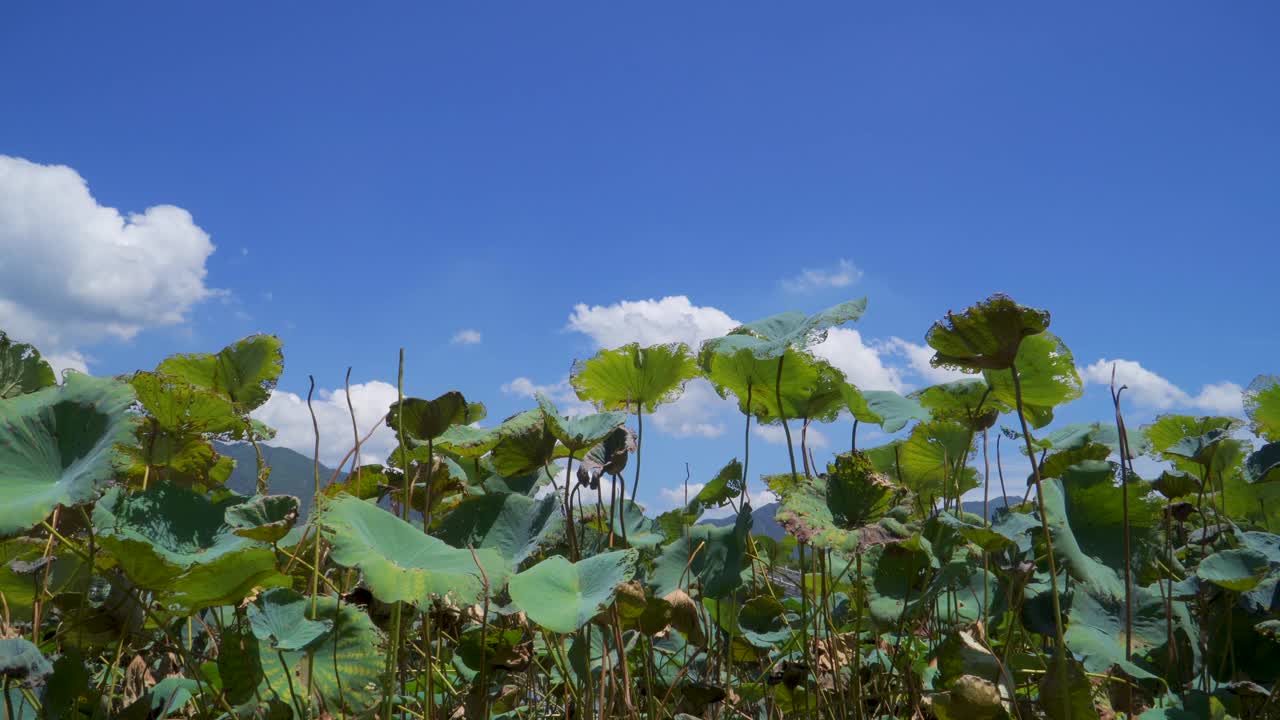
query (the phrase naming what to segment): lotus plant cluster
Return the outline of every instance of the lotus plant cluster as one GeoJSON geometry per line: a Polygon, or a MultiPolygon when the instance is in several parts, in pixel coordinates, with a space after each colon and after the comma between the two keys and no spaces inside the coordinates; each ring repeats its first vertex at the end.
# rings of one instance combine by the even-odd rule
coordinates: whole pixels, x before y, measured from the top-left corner
{"type": "Polygon", "coordinates": [[[280,718],[749,720],[898,718],[1064,720],[1280,717],[1280,438],[1280,379],[1261,375],[1244,393],[1245,418],[1165,415],[1142,427],[1125,427],[1125,387],[1112,387],[1114,415],[1084,425],[1055,422],[1055,411],[1083,393],[1074,357],[1049,329],[1050,314],[997,295],[936,321],[925,336],[935,364],[967,376],[905,395],[859,388],[811,350],[832,328],[859,320],[867,303],[854,300],[813,315],[786,313],[745,324],[700,346],[627,344],[573,364],[571,387],[596,412],[566,416],[550,399],[498,422],[456,390],[432,399],[404,397],[402,352],[399,398],[378,422],[395,434],[396,449],[374,464],[360,448],[376,427],[353,426],[346,437],[315,437],[313,511],[302,514],[297,496],[275,495],[262,448],[274,431],[253,418],[284,369],[281,342],[270,335],[253,335],[212,354],[178,355],[130,376],[94,377],[68,370],[60,379],[35,349],[0,335],[0,664],[6,718],[280,718]],[[640,504],[645,417],[678,397],[693,378],[704,378],[742,414],[742,449],[677,508],[654,516],[640,504]],[[785,473],[752,475],[752,424],[780,426],[786,441],[785,473]],[[225,442],[255,449],[256,494],[240,495],[226,487],[235,462],[217,451],[225,442]],[[848,449],[819,460],[808,445],[810,426],[853,419],[848,449]],[[782,540],[753,532],[752,492],[774,492],[782,540]],[[1014,501],[968,513],[962,500],[994,493],[1014,501]],[[337,472],[320,474],[320,447],[347,453],[337,472]],[[858,428],[871,424],[890,442],[860,447],[858,428]],[[1030,472],[1005,473],[1004,456],[1030,472]]]}

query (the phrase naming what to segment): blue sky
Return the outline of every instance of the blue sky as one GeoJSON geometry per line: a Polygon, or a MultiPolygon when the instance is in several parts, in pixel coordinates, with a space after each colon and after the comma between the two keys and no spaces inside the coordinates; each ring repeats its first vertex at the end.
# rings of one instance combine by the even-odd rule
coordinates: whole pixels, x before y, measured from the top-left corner
{"type": "MultiPolygon", "coordinates": [[[[829,349],[854,376],[907,389],[936,380],[910,364],[930,321],[999,290],[1054,312],[1053,325],[1085,369],[1103,359],[1128,361],[1137,419],[1163,410],[1232,412],[1232,388],[1276,367],[1274,272],[1280,253],[1280,97],[1274,90],[1280,8],[1273,3],[880,4],[507,4],[385,3],[374,11],[347,5],[138,3],[9,3],[0,16],[0,326],[95,374],[149,367],[170,352],[212,350],[253,331],[277,332],[286,342],[286,373],[272,411],[285,441],[309,447],[287,393],[304,394],[310,372],[322,388],[339,388],[347,365],[376,406],[379,382],[394,381],[397,349],[407,348],[407,392],[427,397],[457,387],[503,416],[531,404],[519,391],[535,384],[556,392],[572,361],[625,337],[679,338],[786,309],[813,310],[865,294],[869,315],[829,349]],[[476,344],[450,341],[464,329],[480,334],[476,344]]],[[[646,436],[646,498],[656,503],[692,463],[695,482],[740,450],[741,422],[701,393],[646,436]]],[[[1064,419],[1106,418],[1106,390],[1092,384],[1064,419]]],[[[771,445],[752,465],[778,470],[784,457],[771,445]]],[[[844,444],[848,425],[836,425],[819,457],[844,444]]]]}

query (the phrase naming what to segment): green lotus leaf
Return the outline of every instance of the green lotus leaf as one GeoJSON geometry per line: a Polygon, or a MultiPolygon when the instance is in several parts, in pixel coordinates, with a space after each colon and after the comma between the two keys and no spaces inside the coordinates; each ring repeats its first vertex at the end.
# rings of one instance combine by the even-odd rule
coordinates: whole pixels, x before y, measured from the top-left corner
{"type": "Polygon", "coordinates": [[[407,443],[425,443],[433,440],[441,435],[453,425],[465,423],[468,407],[465,399],[461,392],[449,391],[432,400],[411,397],[394,403],[389,407],[385,420],[388,426],[402,434],[407,443]]]}
{"type": "MultiPolygon", "coordinates": [[[[306,649],[292,650],[274,649],[269,642],[259,642],[250,634],[247,651],[257,654],[251,661],[258,669],[256,676],[261,679],[256,694],[264,698],[280,698],[292,706],[297,692],[297,703],[306,706],[324,705],[330,712],[364,717],[378,702],[385,655],[381,650],[382,640],[370,617],[355,606],[340,603],[336,598],[321,596],[317,602],[317,614],[307,622],[323,625],[327,630],[306,645],[306,649]],[[306,701],[307,681],[298,679],[308,677],[316,700],[306,701]]],[[[261,596],[254,603],[261,612],[267,601],[261,596]]],[[[254,690],[250,685],[248,699],[254,699],[254,690]]],[[[305,600],[308,611],[311,601],[305,600]]]]}
{"type": "Polygon", "coordinates": [[[551,432],[570,452],[575,454],[592,447],[602,442],[626,422],[626,413],[612,411],[571,418],[560,415],[552,402],[544,395],[540,393],[535,396],[551,432]]]}
{"type": "Polygon", "coordinates": [[[789,349],[801,350],[825,340],[829,328],[860,319],[866,308],[866,298],[845,302],[809,316],[796,312],[786,312],[739,326],[726,336],[705,341],[702,352],[709,350],[718,353],[734,354],[745,349],[759,360],[775,360],[780,357],[789,349]]]}
{"type": "Polygon", "coordinates": [[[69,552],[50,556],[47,567],[45,559],[46,542],[36,538],[22,536],[0,541],[0,588],[10,623],[30,622],[32,618],[34,599],[46,589],[50,595],[56,596],[62,593],[85,592],[89,582],[88,568],[84,558],[69,552]],[[46,566],[48,570],[47,582],[44,576],[46,566]]]}
{"type": "Polygon", "coordinates": [[[645,516],[644,507],[627,499],[618,501],[617,515],[613,521],[613,525],[615,537],[621,537],[625,534],[627,544],[634,548],[645,550],[651,550],[661,544],[664,539],[664,535],[657,520],[645,516]]]}
{"type": "Polygon", "coordinates": [[[1216,416],[1196,416],[1167,414],[1159,417],[1152,424],[1145,426],[1143,430],[1151,444],[1151,452],[1160,455],[1185,438],[1204,436],[1214,431],[1231,431],[1240,425],[1240,421],[1232,418],[1216,416]]]}
{"type": "Polygon", "coordinates": [[[0,400],[6,399],[33,392],[57,384],[57,378],[52,368],[32,345],[12,341],[4,332],[0,330],[0,400]]]}
{"type": "Polygon", "coordinates": [[[191,431],[199,433],[222,433],[233,432],[242,426],[243,421],[237,417],[235,408],[229,399],[212,391],[196,387],[181,379],[154,372],[138,371],[129,380],[143,409],[154,423],[154,428],[172,433],[181,433],[191,431]]]}
{"type": "MultiPolygon", "coordinates": [[[[1071,467],[1085,461],[1104,461],[1111,455],[1111,449],[1104,445],[1097,443],[1091,443],[1081,446],[1071,447],[1054,452],[1045,456],[1039,464],[1040,477],[1043,479],[1060,477],[1071,467]]],[[[1034,485],[1033,478],[1029,473],[1027,480],[1027,486],[1034,485]]]]}
{"type": "Polygon", "coordinates": [[[331,560],[341,566],[360,570],[369,589],[375,597],[386,603],[401,602],[420,604],[434,597],[451,597],[463,604],[478,602],[484,595],[481,567],[488,577],[491,592],[495,593],[505,586],[508,573],[507,563],[496,550],[485,548],[477,550],[474,557],[470,551],[452,547],[442,540],[422,533],[419,529],[372,504],[348,495],[340,495],[324,500],[315,521],[332,547],[331,560]]]}
{"type": "Polygon", "coordinates": [[[954,497],[978,486],[976,470],[966,464],[966,460],[973,447],[974,433],[966,427],[957,423],[942,421],[932,421],[916,425],[907,439],[898,446],[896,455],[883,458],[891,463],[890,469],[883,469],[882,460],[873,458],[873,463],[904,486],[924,498],[948,496],[954,497]]]}
{"type": "Polygon", "coordinates": [[[711,480],[707,482],[689,502],[689,511],[700,513],[703,509],[723,506],[730,500],[741,495],[743,488],[743,470],[742,465],[735,457],[715,475],[711,480]]]}
{"type": "Polygon", "coordinates": [[[933,419],[957,422],[979,432],[992,426],[999,414],[1009,412],[1011,408],[993,397],[986,382],[978,378],[968,378],[926,388],[909,395],[928,411],[933,419]]]}
{"type": "Polygon", "coordinates": [[[1228,431],[1221,429],[1214,429],[1202,435],[1183,437],[1164,451],[1168,455],[1172,455],[1185,458],[1201,465],[1209,465],[1212,461],[1214,455],[1221,446],[1221,443],[1229,438],[1228,431]]]}
{"type": "Polygon", "coordinates": [[[853,551],[860,540],[857,530],[880,519],[890,508],[897,489],[884,474],[877,472],[867,456],[857,451],[838,455],[828,467],[826,476],[792,481],[789,475],[780,476],[769,486],[781,499],[776,515],[777,522],[799,541],[820,548],[853,551]]]}
{"type": "MultiPolygon", "coordinates": [[[[1100,597],[1115,600],[1125,595],[1119,571],[1124,565],[1124,544],[1115,541],[1123,534],[1122,489],[1115,484],[1117,465],[1101,461],[1084,461],[1068,469],[1060,479],[1051,479],[1043,481],[1044,501],[1055,553],[1063,559],[1058,566],[1100,597]]],[[[1159,531],[1162,524],[1162,503],[1131,486],[1128,499],[1132,562],[1136,577],[1141,578],[1155,565],[1160,542],[1159,531]]]]}
{"type": "Polygon", "coordinates": [[[498,475],[508,478],[530,475],[543,468],[552,458],[556,443],[556,437],[550,430],[541,410],[536,409],[523,412],[505,420],[499,428],[499,439],[492,451],[493,466],[498,475]]]}
{"type": "Polygon", "coordinates": [[[1039,706],[1048,720],[1099,720],[1099,714],[1093,702],[1093,687],[1080,664],[1064,650],[1060,649],[1056,652],[1039,684],[1039,706]]]}
{"type": "Polygon", "coordinates": [[[433,534],[455,548],[474,547],[478,549],[488,548],[495,551],[514,568],[540,549],[554,543],[563,531],[564,521],[556,496],[549,495],[539,500],[513,493],[488,493],[464,499],[443,520],[433,534]]]}
{"type": "Polygon", "coordinates": [[[53,672],[53,666],[38,648],[28,640],[20,638],[0,638],[0,677],[4,677],[7,685],[10,680],[16,680],[21,684],[28,686],[37,685],[53,672]]]}
{"type": "Polygon", "coordinates": [[[847,383],[844,388],[846,406],[857,421],[879,425],[886,433],[893,433],[902,429],[910,420],[927,421],[931,419],[929,412],[915,399],[904,397],[895,392],[882,390],[870,391],[860,391],[847,383]]]}
{"type": "Polygon", "coordinates": [[[544,487],[554,482],[556,468],[552,467],[550,471],[543,465],[526,474],[509,477],[505,477],[495,474],[489,475],[480,484],[486,492],[493,493],[509,492],[533,497],[544,487]]]}
{"type": "Polygon", "coordinates": [[[395,468],[377,464],[365,464],[351,471],[339,481],[324,486],[321,493],[328,498],[344,493],[364,500],[381,497],[390,489],[403,487],[403,474],[395,468]]]}
{"type": "Polygon", "coordinates": [[[848,390],[850,386],[842,372],[824,360],[813,357],[813,363],[816,374],[812,384],[789,400],[784,394],[784,403],[788,412],[788,416],[812,422],[834,422],[841,411],[847,407],[848,390]]]}
{"type": "Polygon", "coordinates": [[[638,556],[635,550],[624,550],[601,554],[573,563],[559,555],[553,556],[522,572],[511,577],[509,588],[512,602],[525,611],[529,618],[543,627],[556,633],[571,633],[583,626],[612,602],[619,585],[630,580],[635,573],[638,556]]]}
{"type": "Polygon", "coordinates": [[[1202,559],[1196,570],[1197,576],[1222,588],[1237,592],[1246,592],[1257,586],[1272,566],[1266,555],[1254,549],[1242,548],[1223,550],[1202,559]]]}
{"type": "Polygon", "coordinates": [[[1015,543],[1003,534],[990,528],[960,519],[948,513],[942,513],[936,516],[939,523],[955,531],[967,541],[987,552],[995,552],[1015,543]]]}
{"type": "Polygon", "coordinates": [[[1201,485],[1200,479],[1190,473],[1176,470],[1164,469],[1158,479],[1152,482],[1152,487],[1166,498],[1173,499],[1190,496],[1199,492],[1201,485]]]}
{"type": "Polygon", "coordinates": [[[261,406],[266,402],[283,369],[282,343],[276,336],[259,334],[247,337],[224,348],[215,354],[199,353],[173,356],[163,361],[156,369],[158,373],[171,376],[198,388],[209,391],[231,403],[243,413],[261,406]]]}
{"type": "Polygon", "coordinates": [[[636,435],[628,428],[623,426],[615,429],[600,443],[591,448],[582,459],[583,465],[607,475],[620,475],[626,467],[629,454],[636,451],[636,435]]]}
{"type": "Polygon", "coordinates": [[[136,585],[153,591],[164,605],[173,609],[191,611],[212,606],[236,603],[257,588],[287,584],[288,579],[277,572],[274,552],[269,544],[238,535],[225,518],[228,508],[245,500],[239,497],[225,503],[214,503],[201,494],[167,483],[159,483],[142,492],[129,494],[119,488],[111,490],[94,506],[93,521],[99,545],[113,556],[121,569],[136,585]]]}
{"type": "Polygon", "coordinates": [[[331,632],[333,627],[333,619],[312,620],[307,618],[310,603],[309,599],[287,588],[276,588],[264,592],[248,607],[247,614],[253,634],[265,648],[278,651],[298,651],[306,649],[321,637],[331,632]]]}
{"type": "Polygon", "coordinates": [[[299,514],[299,501],[296,497],[285,495],[276,496],[256,496],[246,501],[227,508],[225,515],[225,521],[235,535],[266,543],[275,543],[284,538],[294,526],[299,514]]]}
{"type": "Polygon", "coordinates": [[[1130,642],[1133,660],[1126,659],[1124,599],[1107,597],[1083,588],[1074,592],[1067,617],[1066,644],[1087,671],[1102,674],[1109,673],[1118,668],[1152,690],[1159,690],[1162,671],[1156,663],[1164,664],[1169,654],[1168,642],[1172,631],[1176,653],[1184,657],[1191,656],[1195,627],[1185,602],[1175,601],[1166,605],[1159,586],[1135,587],[1131,593],[1132,610],[1130,642]],[[1166,608],[1172,614],[1166,618],[1166,608]]]}
{"type": "Polygon", "coordinates": [[[1280,442],[1270,442],[1249,455],[1245,462],[1244,469],[1244,475],[1246,480],[1251,483],[1280,481],[1280,442]]]}
{"type": "Polygon", "coordinates": [[[682,535],[665,546],[648,581],[655,594],[663,597],[676,590],[682,590],[695,582],[701,584],[702,596],[717,599],[726,597],[740,586],[742,571],[747,562],[747,543],[753,521],[750,505],[743,503],[733,525],[723,527],[708,525],[694,525],[682,535]]]}
{"type": "Polygon", "coordinates": [[[127,411],[134,398],[128,385],[106,378],[97,378],[69,372],[63,385],[50,387],[0,401],[0,472],[5,480],[0,491],[0,538],[18,534],[42,522],[58,505],[71,506],[92,501],[127,461],[116,445],[131,441],[133,426],[127,411]]]}
{"type": "Polygon", "coordinates": [[[1251,429],[1254,434],[1274,442],[1280,442],[1280,376],[1258,375],[1250,384],[1244,393],[1245,412],[1251,423],[1251,429]]]}
{"type": "Polygon", "coordinates": [[[762,595],[750,599],[741,605],[737,614],[737,622],[743,638],[753,646],[763,649],[769,649],[787,640],[792,634],[786,611],[781,602],[772,596],[762,595]]]}
{"type": "Polygon", "coordinates": [[[705,375],[722,398],[736,397],[739,412],[755,416],[762,423],[777,422],[780,418],[778,399],[781,388],[782,412],[788,418],[800,418],[803,410],[809,403],[812,391],[820,382],[820,361],[806,352],[790,349],[774,358],[764,359],[758,358],[748,349],[740,349],[733,353],[709,340],[700,356],[700,364],[705,375]],[[782,361],[782,376],[778,377],[779,361],[782,361]]]}
{"type": "MultiPolygon", "coordinates": [[[[1098,444],[1105,445],[1114,453],[1119,454],[1119,435],[1116,424],[1090,423],[1074,423],[1058,428],[1039,439],[1039,449],[1050,449],[1059,451],[1080,449],[1089,444],[1098,444]]],[[[1131,457],[1136,457],[1150,452],[1150,443],[1142,429],[1127,429],[1127,438],[1131,457]]],[[[1025,448],[1018,448],[1025,456],[1025,448]]]]}
{"type": "Polygon", "coordinates": [[[949,312],[943,321],[935,322],[926,335],[926,343],[936,351],[930,363],[935,367],[947,367],[969,372],[989,370],[1006,370],[1012,366],[1025,339],[1043,332],[1049,327],[1050,317],[1049,312],[1021,306],[1004,294],[996,294],[956,315],[949,312]]]}
{"type": "Polygon", "coordinates": [[[1255,631],[1276,642],[1280,642],[1280,620],[1267,620],[1256,624],[1254,627],[1255,631]]]}
{"type": "Polygon", "coordinates": [[[500,439],[499,428],[480,428],[469,425],[452,425],[434,440],[435,449],[444,452],[450,452],[465,458],[477,458],[491,451],[498,443],[500,439]]]}
{"type": "Polygon", "coordinates": [[[929,542],[917,534],[906,540],[875,545],[864,552],[864,572],[867,607],[871,619],[879,626],[887,629],[897,626],[904,617],[926,611],[932,611],[930,584],[933,570],[938,564],[929,542]]]}
{"type": "Polygon", "coordinates": [[[612,350],[603,350],[589,360],[575,364],[571,374],[570,381],[579,399],[592,402],[601,410],[635,411],[637,407],[651,414],[659,405],[679,399],[686,382],[698,375],[695,358],[684,343],[640,347],[638,343],[631,343],[612,350]]]}
{"type": "MultiPolygon", "coordinates": [[[[1044,333],[1028,337],[1021,343],[1016,356],[1016,366],[1021,385],[1023,409],[1031,426],[1037,428],[1043,427],[1052,421],[1054,408],[1078,398],[1083,394],[1083,385],[1071,352],[1060,339],[1051,334],[1044,333]]],[[[1016,407],[1016,393],[1011,372],[1004,370],[985,370],[984,376],[991,387],[993,399],[1011,408],[1016,407]]]]}

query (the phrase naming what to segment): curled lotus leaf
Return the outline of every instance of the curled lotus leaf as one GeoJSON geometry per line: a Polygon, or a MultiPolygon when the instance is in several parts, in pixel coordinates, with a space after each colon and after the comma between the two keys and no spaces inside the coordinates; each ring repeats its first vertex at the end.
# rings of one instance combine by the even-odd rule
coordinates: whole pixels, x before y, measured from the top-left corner
{"type": "Polygon", "coordinates": [[[156,429],[176,434],[185,432],[216,433],[234,432],[243,426],[243,421],[237,416],[235,406],[224,396],[191,384],[181,379],[156,372],[139,371],[128,380],[135,392],[138,401],[156,429]]]}
{"type": "Polygon", "coordinates": [[[1215,431],[1232,431],[1242,424],[1237,419],[1219,416],[1196,416],[1172,414],[1160,415],[1153,423],[1142,428],[1150,444],[1150,450],[1155,456],[1160,457],[1176,444],[1187,438],[1205,436],[1215,431]]]}
{"type": "Polygon", "coordinates": [[[305,649],[334,628],[332,619],[314,620],[308,619],[309,599],[288,588],[274,588],[263,593],[247,608],[247,616],[254,636],[266,646],[275,651],[297,651],[305,649]]]}
{"type": "Polygon", "coordinates": [[[495,492],[466,498],[447,514],[434,534],[455,548],[463,549],[470,547],[494,550],[514,568],[542,548],[555,542],[563,531],[563,518],[556,495],[548,495],[540,499],[534,499],[520,494],[495,492]]]}
{"type": "Polygon", "coordinates": [[[29,687],[40,683],[54,671],[53,665],[33,643],[21,637],[0,638],[0,674],[5,680],[6,689],[11,680],[17,680],[20,685],[29,687]]]}
{"type": "Polygon", "coordinates": [[[911,394],[930,414],[932,418],[957,422],[979,432],[994,425],[998,415],[1010,411],[1009,407],[992,396],[991,389],[982,378],[967,378],[929,387],[911,394]]]}
{"type": "Polygon", "coordinates": [[[299,501],[296,497],[285,495],[275,496],[256,496],[244,502],[228,507],[225,514],[225,521],[235,535],[267,543],[275,543],[284,538],[292,529],[299,516],[299,501]]]}
{"type": "Polygon", "coordinates": [[[854,417],[860,422],[879,425],[886,433],[895,433],[912,421],[927,421],[931,419],[929,411],[923,407],[917,399],[906,397],[890,390],[871,390],[861,391],[847,383],[844,388],[846,406],[854,417]]]}
{"type": "Polygon", "coordinates": [[[613,601],[619,585],[631,580],[635,573],[638,556],[636,550],[623,550],[599,554],[574,563],[559,555],[550,557],[511,578],[509,588],[512,602],[525,611],[530,619],[547,629],[559,633],[571,633],[583,626],[613,601]]]}
{"type": "Polygon", "coordinates": [[[648,580],[648,584],[656,594],[666,596],[674,590],[683,590],[693,584],[700,584],[703,597],[715,599],[726,597],[741,585],[741,572],[747,565],[747,544],[753,520],[750,505],[744,503],[732,525],[722,527],[702,524],[689,527],[684,534],[664,547],[648,580]]]}
{"type": "Polygon", "coordinates": [[[401,434],[409,444],[427,443],[440,436],[453,425],[465,424],[469,407],[461,392],[449,391],[432,400],[410,397],[394,403],[388,409],[385,419],[387,425],[401,434]]]}
{"type": "Polygon", "coordinates": [[[1272,564],[1264,553],[1248,548],[1238,548],[1219,551],[1203,559],[1197,567],[1196,573],[1201,579],[1228,590],[1239,592],[1246,592],[1257,586],[1271,569],[1272,564]]]}
{"type": "Polygon", "coordinates": [[[442,540],[422,533],[419,529],[375,505],[348,495],[340,495],[322,501],[316,522],[331,546],[331,559],[339,566],[361,570],[368,588],[376,598],[386,603],[399,602],[422,604],[435,597],[447,597],[464,604],[478,602],[485,594],[484,576],[488,578],[490,592],[497,592],[505,585],[509,572],[507,562],[492,548],[471,551],[452,547],[442,540]]]}
{"type": "MultiPolygon", "coordinates": [[[[1030,425],[1035,428],[1043,427],[1052,421],[1056,407],[1079,398],[1083,393],[1083,383],[1071,352],[1057,336],[1047,333],[1027,337],[1019,346],[1015,363],[1019,377],[1023,410],[1030,425]]],[[[989,369],[984,371],[984,376],[991,387],[993,399],[1011,408],[1017,407],[1017,394],[1012,373],[1006,369],[989,369]]]]}
{"type": "Polygon", "coordinates": [[[706,341],[703,345],[702,353],[709,351],[721,354],[735,354],[744,349],[759,360],[775,360],[780,357],[789,349],[802,350],[825,340],[830,328],[860,319],[866,310],[866,298],[845,302],[808,316],[798,312],[785,312],[739,326],[725,336],[706,341]]]}
{"type": "Polygon", "coordinates": [[[1249,483],[1272,482],[1280,480],[1280,442],[1270,442],[1249,455],[1244,464],[1244,477],[1249,483]]]}
{"type": "Polygon", "coordinates": [[[636,452],[636,436],[628,427],[622,426],[615,429],[599,444],[591,448],[582,459],[583,466],[593,470],[599,470],[602,474],[613,475],[620,475],[626,467],[629,454],[636,452]]]}
{"type": "Polygon", "coordinates": [[[687,344],[679,343],[642,347],[637,343],[631,343],[615,349],[602,350],[589,360],[575,364],[571,373],[570,381],[579,399],[591,402],[600,410],[634,411],[639,409],[652,414],[659,405],[676,400],[680,397],[687,382],[698,374],[696,361],[687,344]]]}
{"type": "Polygon", "coordinates": [[[1246,415],[1249,419],[1253,433],[1270,441],[1280,441],[1280,376],[1268,375],[1260,375],[1253,380],[1244,392],[1244,403],[1246,415]]]}
{"type": "Polygon", "coordinates": [[[28,344],[15,342],[0,330],[0,400],[6,399],[33,392],[57,384],[57,378],[51,366],[43,359],[35,348],[28,344]]]}
{"type": "Polygon", "coordinates": [[[836,550],[855,550],[859,541],[858,530],[881,519],[892,505],[897,489],[887,476],[877,471],[866,454],[855,451],[838,455],[828,467],[826,475],[794,481],[788,475],[776,476],[770,488],[780,496],[780,505],[775,519],[800,542],[836,550]]]}
{"type": "Polygon", "coordinates": [[[242,412],[253,410],[266,402],[283,369],[282,341],[273,335],[258,334],[244,338],[213,354],[206,353],[175,355],[163,361],[157,368],[157,372],[185,382],[195,387],[211,392],[231,403],[242,412]]]}
{"type": "Polygon", "coordinates": [[[1199,492],[1201,485],[1200,479],[1190,473],[1177,470],[1165,469],[1157,479],[1152,482],[1152,488],[1170,500],[1189,496],[1199,492]]]}
{"type": "Polygon", "coordinates": [[[800,418],[811,400],[814,390],[820,383],[820,361],[809,353],[790,347],[776,357],[764,359],[757,357],[747,348],[731,352],[721,346],[711,346],[709,341],[700,356],[699,361],[705,375],[721,398],[736,398],[740,413],[753,416],[763,423],[778,422],[782,416],[789,418],[800,418]]]}
{"type": "Polygon", "coordinates": [[[69,373],[63,385],[53,386],[0,401],[0,463],[5,479],[0,491],[0,538],[18,534],[42,522],[57,506],[73,506],[94,500],[109,482],[129,462],[120,447],[132,439],[133,423],[127,410],[135,398],[129,385],[107,378],[97,378],[79,373],[69,373]]]}
{"type": "Polygon", "coordinates": [[[936,351],[930,363],[935,367],[952,368],[968,372],[1009,369],[1014,363],[1022,343],[1026,338],[1044,332],[1050,324],[1050,314],[1046,311],[1022,306],[1003,294],[996,294],[958,314],[948,312],[943,320],[935,322],[926,335],[926,343],[936,351]]]}
{"type": "Polygon", "coordinates": [[[498,428],[499,438],[492,451],[493,470],[502,478],[513,478],[531,475],[542,469],[551,461],[556,445],[556,437],[550,430],[541,410],[535,409],[522,412],[505,420],[498,428]]]}
{"type": "Polygon", "coordinates": [[[536,397],[548,427],[557,440],[567,448],[572,455],[591,448],[602,442],[626,422],[626,413],[611,411],[570,418],[560,415],[552,402],[540,392],[536,397]]]}

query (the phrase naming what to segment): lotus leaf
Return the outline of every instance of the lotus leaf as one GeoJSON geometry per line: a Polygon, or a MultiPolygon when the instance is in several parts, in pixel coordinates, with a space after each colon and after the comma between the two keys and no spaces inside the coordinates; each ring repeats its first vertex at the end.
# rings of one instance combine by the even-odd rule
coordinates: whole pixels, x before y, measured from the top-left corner
{"type": "Polygon", "coordinates": [[[638,556],[634,549],[599,554],[574,563],[561,556],[553,556],[522,572],[511,577],[509,589],[513,602],[527,613],[530,619],[549,630],[559,633],[573,633],[612,602],[619,585],[630,580],[635,573],[638,556]]]}
{"type": "Polygon", "coordinates": [[[44,360],[33,346],[15,342],[0,330],[0,400],[11,398],[57,384],[57,378],[51,366],[44,360]]]}
{"type": "Polygon", "coordinates": [[[575,364],[570,379],[579,399],[592,402],[601,410],[633,411],[639,409],[652,414],[659,405],[679,399],[686,381],[698,376],[695,358],[686,344],[678,343],[641,347],[636,342],[611,350],[603,350],[589,360],[575,364]]]}
{"type": "Polygon", "coordinates": [[[215,354],[198,354],[176,355],[165,360],[157,368],[157,372],[185,382],[197,388],[209,391],[228,401],[244,413],[256,408],[266,402],[283,369],[282,343],[277,337],[270,335],[252,335],[226,347],[215,354]]]}

